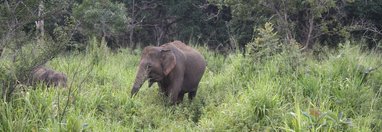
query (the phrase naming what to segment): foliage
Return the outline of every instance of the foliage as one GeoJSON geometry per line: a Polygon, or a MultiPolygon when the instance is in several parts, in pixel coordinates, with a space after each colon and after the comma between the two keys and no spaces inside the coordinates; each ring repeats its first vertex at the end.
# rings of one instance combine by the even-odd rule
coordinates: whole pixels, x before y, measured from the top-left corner
{"type": "Polygon", "coordinates": [[[381,55],[379,49],[371,50],[363,50],[365,44],[372,49],[381,45],[381,1],[348,0],[344,1],[326,0],[187,0],[180,1],[166,0],[44,0],[13,1],[5,0],[0,2],[0,52],[0,84],[2,96],[0,104],[0,131],[196,131],[377,131],[382,129],[382,103],[381,96],[382,88],[381,55]],[[175,39],[184,41],[200,51],[208,62],[207,69],[199,86],[198,94],[193,102],[186,100],[177,106],[167,106],[164,97],[159,94],[157,85],[150,89],[144,86],[133,99],[129,95],[139,61],[140,46],[159,45],[175,39]],[[68,75],[68,89],[54,89],[43,86],[29,86],[30,70],[36,66],[44,64],[68,75]],[[232,53],[222,55],[209,49],[226,52],[231,49],[232,53]],[[85,50],[73,50],[67,47],[77,41],[74,47],[85,50]],[[43,19],[45,23],[45,31],[38,25],[43,19]],[[125,49],[115,47],[131,47],[125,49]],[[13,99],[8,98],[13,94],[13,99]]]}
{"type": "Polygon", "coordinates": [[[14,90],[19,90],[29,84],[30,72],[34,67],[41,65],[50,60],[63,51],[70,40],[72,35],[72,30],[76,27],[75,23],[71,23],[71,18],[65,19],[66,26],[56,27],[50,36],[44,36],[41,32],[34,34],[30,33],[25,29],[29,24],[34,23],[38,20],[50,17],[54,14],[55,15],[64,10],[67,3],[65,2],[57,2],[53,4],[49,3],[54,1],[41,2],[41,4],[36,1],[29,1],[25,3],[21,1],[5,1],[1,9],[5,13],[1,16],[8,19],[3,20],[2,18],[1,22],[8,23],[8,25],[3,27],[6,31],[1,34],[2,39],[0,47],[1,49],[6,48],[0,59],[0,66],[3,71],[1,72],[2,98],[8,101],[12,95],[14,90]],[[30,10],[40,10],[41,5],[47,4],[45,12],[47,14],[33,16],[35,12],[30,10]],[[31,16],[24,15],[30,12],[31,16]]]}
{"type": "MultiPolygon", "coordinates": [[[[348,0],[344,1],[328,0],[216,0],[185,0],[181,1],[163,0],[159,1],[147,0],[65,0],[61,1],[53,0],[45,0],[44,4],[47,12],[42,14],[53,17],[44,17],[47,33],[51,36],[55,28],[59,26],[65,26],[64,22],[65,18],[72,18],[81,23],[72,39],[78,42],[72,47],[83,49],[93,36],[104,38],[108,46],[114,49],[122,47],[129,47],[134,49],[149,45],[159,45],[176,39],[197,44],[206,44],[209,48],[224,52],[245,49],[245,45],[252,41],[252,37],[259,35],[257,29],[263,26],[266,22],[274,23],[274,28],[283,43],[289,43],[294,40],[306,49],[313,49],[315,44],[325,45],[331,47],[337,47],[339,43],[351,38],[364,39],[368,43],[359,43],[370,48],[376,48],[381,42],[382,27],[379,19],[381,15],[381,1],[348,0]],[[61,4],[61,8],[54,8],[61,4]]],[[[36,9],[39,5],[39,1],[35,0],[23,1],[7,1],[2,1],[18,7],[13,10],[8,10],[6,4],[0,5],[1,12],[0,17],[0,33],[4,35],[12,31],[7,29],[7,23],[12,23],[9,14],[17,13],[14,18],[22,21],[27,20],[34,20],[17,27],[22,28],[24,32],[34,35],[39,32],[35,29],[33,21],[37,19],[36,9]]]]}
{"type": "Polygon", "coordinates": [[[208,51],[206,47],[196,47],[205,57],[208,63],[208,67],[200,84],[198,93],[194,101],[190,103],[187,99],[182,103],[176,106],[167,106],[164,98],[158,94],[158,87],[149,88],[145,85],[134,99],[127,96],[129,95],[139,61],[139,54],[132,54],[126,49],[106,53],[98,58],[98,66],[94,61],[93,53],[105,50],[96,45],[101,45],[100,40],[91,40],[95,47],[87,53],[75,52],[68,54],[63,54],[46,64],[51,67],[67,74],[69,78],[70,89],[45,89],[38,87],[34,90],[17,91],[16,96],[11,102],[0,102],[0,131],[44,130],[51,131],[159,131],[298,131],[377,131],[382,129],[382,123],[380,117],[382,103],[381,96],[381,82],[382,74],[381,70],[373,70],[362,83],[364,69],[358,65],[375,68],[381,64],[381,54],[369,52],[362,52],[358,46],[351,45],[352,42],[343,43],[337,51],[326,51],[327,57],[319,60],[307,53],[288,51],[283,51],[253,65],[239,52],[230,54],[225,58],[221,55],[208,51]]]}
{"type": "Polygon", "coordinates": [[[105,0],[96,0],[98,1],[90,0],[85,0],[77,6],[73,7],[73,14],[76,19],[81,21],[83,28],[82,32],[88,36],[96,35],[99,37],[109,37],[115,35],[119,32],[121,32],[127,29],[127,25],[129,21],[124,5],[119,3],[114,3],[108,0],[104,1],[105,0]]]}
{"type": "MultiPolygon", "coordinates": [[[[151,45],[159,45],[175,39],[187,42],[202,43],[206,43],[212,47],[216,47],[220,44],[228,46],[229,37],[227,28],[225,22],[220,16],[216,10],[209,8],[210,7],[205,0],[190,0],[176,1],[166,0],[162,1],[136,0],[120,0],[125,4],[129,11],[128,11],[132,21],[129,35],[133,34],[134,38],[128,38],[135,43],[142,43],[142,46],[151,45]]],[[[130,47],[136,48],[134,45],[130,47]]]]}
{"type": "MultiPolygon", "coordinates": [[[[381,15],[378,13],[380,2],[365,2],[360,0],[352,1],[318,0],[254,0],[250,1],[240,0],[209,0],[210,2],[218,5],[231,7],[233,16],[231,21],[229,21],[230,28],[230,32],[235,38],[239,44],[243,46],[251,41],[251,37],[254,35],[258,35],[258,32],[252,32],[252,30],[257,28],[265,23],[270,21],[275,24],[275,29],[281,37],[280,39],[285,42],[296,41],[307,49],[315,48],[314,44],[318,43],[322,45],[327,45],[335,47],[340,43],[351,37],[364,38],[374,45],[379,42],[381,33],[381,28],[377,21],[379,20],[373,18],[381,15]]],[[[369,47],[373,47],[371,44],[369,47]]]]}
{"type": "Polygon", "coordinates": [[[275,54],[280,53],[282,49],[282,46],[280,42],[276,32],[274,32],[273,25],[272,23],[266,23],[264,26],[264,28],[257,29],[259,33],[259,35],[253,38],[253,41],[248,43],[246,46],[246,55],[254,60],[259,60],[268,59],[265,57],[271,57],[275,54]]]}

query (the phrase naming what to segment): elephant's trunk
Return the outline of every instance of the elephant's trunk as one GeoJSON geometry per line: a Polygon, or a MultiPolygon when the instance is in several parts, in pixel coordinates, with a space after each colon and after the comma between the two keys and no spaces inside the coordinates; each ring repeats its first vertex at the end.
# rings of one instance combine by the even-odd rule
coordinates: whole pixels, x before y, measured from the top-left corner
{"type": "Polygon", "coordinates": [[[134,84],[131,92],[131,96],[134,96],[139,90],[143,84],[148,78],[148,73],[147,69],[140,65],[139,68],[138,72],[136,76],[134,84]]]}

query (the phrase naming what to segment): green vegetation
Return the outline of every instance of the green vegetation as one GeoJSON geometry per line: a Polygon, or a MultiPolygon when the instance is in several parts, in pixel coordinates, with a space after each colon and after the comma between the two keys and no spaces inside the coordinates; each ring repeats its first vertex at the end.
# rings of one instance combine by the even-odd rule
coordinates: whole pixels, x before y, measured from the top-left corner
{"type": "Polygon", "coordinates": [[[37,37],[41,31],[46,36],[51,36],[56,27],[67,26],[66,22],[69,17],[71,23],[77,26],[73,35],[71,49],[83,49],[92,36],[99,38],[105,38],[111,48],[129,47],[133,49],[150,45],[159,45],[176,39],[185,42],[192,42],[196,44],[205,44],[209,47],[221,51],[243,49],[253,37],[259,35],[258,31],[254,30],[268,22],[272,22],[279,35],[279,39],[285,42],[295,41],[299,43],[306,49],[313,48],[316,44],[335,47],[349,39],[366,40],[361,46],[372,48],[377,47],[381,48],[382,31],[382,1],[378,0],[293,0],[186,0],[179,1],[171,0],[43,0],[24,0],[20,1],[4,0],[0,2],[0,38],[6,41],[0,43],[0,48],[9,46],[7,41],[11,41],[13,37],[20,38],[26,35],[33,37],[37,37]]]}
{"type": "Polygon", "coordinates": [[[165,0],[4,0],[0,2],[0,91],[2,95],[0,101],[0,131],[162,131],[300,131],[382,131],[382,56],[381,51],[382,47],[382,1],[344,0],[218,0],[185,0],[181,1],[165,0]],[[130,94],[140,57],[141,47],[164,44],[173,40],[180,40],[199,50],[207,60],[208,66],[200,84],[196,99],[192,102],[187,100],[176,106],[169,106],[166,98],[159,95],[157,85],[149,89],[145,83],[137,96],[131,98],[130,94]],[[31,71],[35,66],[43,65],[64,73],[68,76],[68,88],[63,89],[48,88],[44,85],[30,86],[31,71]]]}
{"type": "Polygon", "coordinates": [[[208,67],[202,80],[196,98],[192,103],[187,100],[177,106],[168,106],[164,97],[159,96],[157,86],[150,88],[145,84],[136,97],[130,98],[130,91],[136,72],[139,59],[139,55],[130,53],[126,48],[113,52],[107,50],[96,41],[92,41],[93,48],[89,48],[86,53],[82,52],[61,55],[48,63],[48,65],[59,71],[65,72],[69,79],[69,89],[47,89],[43,86],[38,87],[33,91],[30,86],[23,90],[17,90],[11,102],[0,102],[0,131],[78,131],[82,130],[99,131],[166,130],[181,131],[212,131],[233,130],[237,131],[262,130],[307,131],[376,131],[382,129],[381,114],[381,98],[382,70],[378,69],[369,73],[367,77],[363,78],[364,70],[370,67],[374,68],[382,63],[380,54],[360,51],[360,47],[345,43],[336,51],[329,51],[320,53],[321,58],[305,53],[296,52],[292,49],[286,50],[260,61],[247,56],[243,56],[240,52],[230,54],[225,58],[221,55],[209,51],[204,47],[197,47],[204,55],[208,63],[208,67]]]}

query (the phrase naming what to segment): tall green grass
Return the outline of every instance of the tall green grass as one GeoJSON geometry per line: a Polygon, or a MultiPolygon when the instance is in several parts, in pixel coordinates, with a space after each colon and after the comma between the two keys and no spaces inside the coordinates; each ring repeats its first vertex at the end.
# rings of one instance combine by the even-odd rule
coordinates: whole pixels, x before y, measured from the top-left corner
{"type": "Polygon", "coordinates": [[[0,103],[0,131],[133,131],[137,130],[160,131],[281,131],[377,131],[382,129],[382,104],[381,100],[382,68],[371,71],[362,83],[364,71],[369,67],[375,67],[382,63],[380,54],[368,51],[364,52],[358,47],[347,44],[335,51],[324,52],[323,59],[318,60],[315,56],[305,53],[286,51],[272,56],[261,62],[253,63],[250,58],[239,52],[230,54],[226,58],[207,50],[203,47],[196,47],[205,57],[208,63],[207,69],[200,84],[196,98],[192,103],[187,100],[176,106],[167,106],[164,98],[158,94],[158,87],[148,88],[146,83],[141,89],[136,97],[130,99],[130,92],[135,76],[140,57],[139,53],[133,54],[127,48],[112,52],[102,47],[102,43],[92,41],[96,46],[84,52],[71,52],[54,59],[48,63],[49,66],[68,75],[68,89],[58,89],[39,87],[35,90],[29,89],[16,91],[13,101],[0,103]]]}

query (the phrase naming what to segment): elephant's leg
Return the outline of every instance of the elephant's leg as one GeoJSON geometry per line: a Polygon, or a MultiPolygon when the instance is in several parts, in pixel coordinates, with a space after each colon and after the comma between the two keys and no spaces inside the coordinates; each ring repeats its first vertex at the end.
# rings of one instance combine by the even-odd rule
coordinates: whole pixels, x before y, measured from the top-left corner
{"type": "Polygon", "coordinates": [[[168,96],[168,90],[166,90],[166,86],[164,84],[160,83],[158,83],[159,90],[159,94],[162,94],[166,96],[167,98],[168,96]]]}
{"type": "Polygon", "coordinates": [[[171,90],[169,94],[170,105],[171,103],[172,105],[178,103],[178,99],[180,91],[180,90],[175,89],[171,89],[171,90]]]}
{"type": "Polygon", "coordinates": [[[163,93],[167,98],[169,95],[170,94],[166,91],[164,91],[163,93]]]}
{"type": "Polygon", "coordinates": [[[184,92],[180,92],[178,96],[178,100],[176,101],[181,102],[182,102],[184,97],[185,92],[184,94],[184,92]]]}
{"type": "Polygon", "coordinates": [[[196,91],[191,91],[193,92],[189,92],[188,95],[189,100],[192,101],[196,95],[196,91]]]}
{"type": "Polygon", "coordinates": [[[183,82],[183,78],[179,78],[175,80],[169,85],[168,89],[170,102],[172,105],[178,103],[178,99],[179,95],[181,92],[181,85],[183,85],[179,82],[183,82]]]}
{"type": "Polygon", "coordinates": [[[178,67],[171,72],[168,77],[168,82],[165,84],[168,84],[168,88],[167,86],[166,89],[168,92],[169,98],[171,105],[178,103],[178,97],[181,92],[183,84],[184,76],[184,69],[183,69],[180,67],[178,67]]]}
{"type": "Polygon", "coordinates": [[[165,95],[167,97],[168,96],[168,92],[167,91],[164,87],[160,87],[159,89],[159,93],[165,95]]]}

